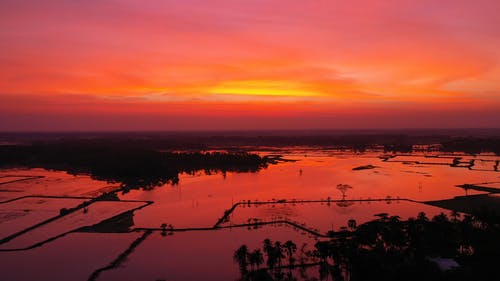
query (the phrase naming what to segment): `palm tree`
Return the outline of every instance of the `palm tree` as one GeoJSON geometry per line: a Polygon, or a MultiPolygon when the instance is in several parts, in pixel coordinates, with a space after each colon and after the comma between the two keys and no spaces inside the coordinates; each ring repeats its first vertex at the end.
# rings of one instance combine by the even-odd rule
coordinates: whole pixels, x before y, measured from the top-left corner
{"type": "Polygon", "coordinates": [[[387,221],[389,217],[388,214],[389,213],[381,213],[373,215],[379,217],[379,220],[385,222],[387,221]]]}
{"type": "Polygon", "coordinates": [[[357,225],[357,223],[355,219],[349,219],[347,224],[349,229],[352,231],[354,231],[356,229],[357,225]]]}
{"type": "Polygon", "coordinates": [[[258,269],[262,263],[263,264],[264,261],[262,251],[261,253],[260,249],[258,249],[253,252],[255,262],[257,266],[258,269]]]}
{"type": "Polygon", "coordinates": [[[166,236],[167,234],[166,230],[167,224],[163,223],[164,224],[161,224],[160,228],[162,229],[161,234],[162,236],[166,236]]]}
{"type": "Polygon", "coordinates": [[[246,273],[247,271],[248,259],[248,249],[246,245],[243,245],[235,251],[233,256],[233,260],[239,264],[240,270],[242,273],[246,273]]]}
{"type": "Polygon", "coordinates": [[[445,213],[441,213],[433,217],[432,221],[437,223],[442,224],[449,222],[448,218],[445,213]]]}
{"type": "Polygon", "coordinates": [[[290,240],[289,240],[285,242],[283,246],[285,249],[289,260],[289,264],[290,268],[293,268],[295,259],[293,258],[293,254],[296,252],[297,248],[296,244],[294,243],[290,240]]]}
{"type": "Polygon", "coordinates": [[[250,263],[252,272],[254,269],[254,265],[256,265],[258,269],[263,262],[264,261],[263,258],[262,251],[261,253],[260,249],[257,249],[255,250],[249,254],[248,255],[248,259],[250,263]]]}
{"type": "Polygon", "coordinates": [[[263,249],[267,256],[267,264],[270,269],[273,269],[276,264],[276,257],[274,248],[270,239],[265,239],[263,242],[263,249]]]}
{"type": "Polygon", "coordinates": [[[326,264],[327,262],[327,260],[330,255],[330,245],[328,241],[320,241],[316,243],[315,246],[317,253],[320,258],[322,263],[326,264]]]}
{"type": "Polygon", "coordinates": [[[427,222],[429,220],[426,215],[425,212],[419,212],[417,218],[418,221],[423,222],[427,222]]]}
{"type": "Polygon", "coordinates": [[[390,222],[393,223],[399,223],[401,218],[400,216],[394,215],[396,216],[391,216],[389,219],[390,222]]]}
{"type": "Polygon", "coordinates": [[[276,243],[275,241],[274,250],[276,259],[278,263],[279,267],[281,267],[282,263],[282,259],[286,257],[283,254],[283,248],[280,242],[278,240],[276,243]]]}

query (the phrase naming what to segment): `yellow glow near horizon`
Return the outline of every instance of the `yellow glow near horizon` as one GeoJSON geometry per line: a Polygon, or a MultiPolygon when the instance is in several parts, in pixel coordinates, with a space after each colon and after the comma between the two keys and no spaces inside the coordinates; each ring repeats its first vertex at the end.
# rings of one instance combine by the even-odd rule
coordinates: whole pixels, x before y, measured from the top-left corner
{"type": "Polygon", "coordinates": [[[242,95],[269,96],[285,96],[306,97],[323,96],[324,94],[307,88],[307,86],[297,82],[289,81],[252,80],[245,80],[241,81],[231,81],[223,82],[214,87],[209,89],[207,93],[214,94],[242,95]]]}
{"type": "Polygon", "coordinates": [[[78,1],[57,1],[58,5],[40,5],[41,1],[30,0],[20,1],[7,0],[0,3],[0,131],[73,129],[85,125],[88,130],[100,128],[177,129],[323,128],[442,127],[498,127],[500,119],[500,30],[496,11],[500,9],[500,1],[464,1],[442,0],[438,6],[426,1],[385,1],[363,0],[355,1],[297,1],[242,1],[227,0],[209,1],[78,1]]]}

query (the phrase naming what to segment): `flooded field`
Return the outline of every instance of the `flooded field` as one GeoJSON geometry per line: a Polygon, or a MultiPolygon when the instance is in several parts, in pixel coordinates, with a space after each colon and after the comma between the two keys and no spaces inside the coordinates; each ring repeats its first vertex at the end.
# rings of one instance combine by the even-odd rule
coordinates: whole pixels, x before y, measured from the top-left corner
{"type": "MultiPolygon", "coordinates": [[[[473,196],[495,200],[500,189],[499,157],[489,154],[472,156],[463,154],[416,154],[386,155],[375,151],[363,153],[302,148],[254,151],[261,155],[280,153],[284,160],[253,173],[216,173],[198,172],[180,175],[178,185],[169,184],[149,190],[138,189],[122,192],[119,184],[99,181],[84,175],[75,176],[62,172],[39,169],[0,171],[0,261],[3,265],[1,280],[236,280],[240,275],[238,266],[233,260],[233,252],[244,243],[252,250],[261,247],[265,238],[283,242],[293,240],[299,249],[297,253],[310,251],[315,243],[329,238],[329,234],[347,229],[349,220],[354,220],[359,225],[384,215],[406,219],[424,212],[429,218],[442,213],[450,215],[451,211],[434,202],[460,197],[473,196]],[[22,268],[32,268],[29,272],[22,268]]],[[[303,270],[295,269],[287,273],[299,280],[319,279],[318,270],[312,267],[303,270]]]]}

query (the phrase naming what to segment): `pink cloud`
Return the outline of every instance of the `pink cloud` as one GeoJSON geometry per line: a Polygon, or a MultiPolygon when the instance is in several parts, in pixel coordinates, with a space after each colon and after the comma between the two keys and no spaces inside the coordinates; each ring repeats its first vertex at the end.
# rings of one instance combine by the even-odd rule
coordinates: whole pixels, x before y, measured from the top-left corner
{"type": "MultiPolygon", "coordinates": [[[[30,112],[39,118],[69,113],[74,107],[78,116],[84,112],[108,121],[101,126],[112,128],[120,120],[146,120],[155,116],[161,120],[170,114],[180,120],[176,123],[196,128],[191,117],[193,107],[214,120],[210,123],[215,129],[225,125],[212,111],[219,110],[248,125],[245,118],[266,119],[268,124],[303,127],[319,124],[327,126],[329,118],[349,118],[359,121],[345,122],[350,126],[371,126],[360,121],[366,116],[372,116],[384,126],[421,126],[409,118],[432,109],[426,116],[442,116],[442,126],[465,126],[467,122],[493,125],[500,120],[489,113],[499,110],[500,68],[500,19],[496,14],[500,6],[499,1],[408,1],[297,1],[260,0],[246,1],[217,0],[155,1],[19,1],[8,0],[0,2],[0,101],[11,106],[4,108],[12,120],[20,120],[30,112]],[[294,106],[290,98],[282,98],[281,117],[268,114],[270,99],[258,96],[250,98],[214,94],[211,90],[219,85],[241,83],[246,81],[278,81],[282,83],[298,83],[300,87],[330,96],[319,101],[317,97],[302,101],[304,105],[294,106]],[[367,109],[366,105],[377,106],[384,116],[367,109]],[[283,121],[297,116],[306,121],[287,122],[283,121]],[[473,118],[463,118],[458,112],[469,112],[473,118]],[[105,117],[107,110],[122,117],[105,117]],[[151,104],[158,95],[162,97],[155,105],[151,104]],[[238,101],[237,111],[230,110],[238,101]],[[363,107],[358,117],[357,106],[363,107]]],[[[3,129],[14,129],[29,124],[26,120],[3,125],[3,129]]],[[[334,121],[331,126],[340,126],[334,121]]]]}

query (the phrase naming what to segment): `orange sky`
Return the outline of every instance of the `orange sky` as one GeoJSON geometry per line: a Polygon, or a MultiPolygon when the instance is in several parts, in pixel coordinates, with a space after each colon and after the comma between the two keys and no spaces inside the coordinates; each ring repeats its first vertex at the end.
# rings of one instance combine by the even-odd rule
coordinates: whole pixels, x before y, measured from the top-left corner
{"type": "Polygon", "coordinates": [[[494,0],[348,1],[319,0],[315,1],[239,0],[116,1],[2,0],[0,7],[0,130],[170,130],[213,129],[307,129],[366,128],[496,127],[500,122],[500,18],[500,2],[494,0]]]}

